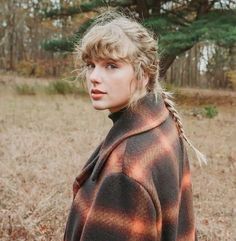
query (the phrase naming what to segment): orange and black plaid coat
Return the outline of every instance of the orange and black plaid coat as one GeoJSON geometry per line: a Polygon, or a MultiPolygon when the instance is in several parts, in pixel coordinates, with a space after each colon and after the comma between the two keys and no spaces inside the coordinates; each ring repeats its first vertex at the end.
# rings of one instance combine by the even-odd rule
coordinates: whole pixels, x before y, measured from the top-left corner
{"type": "Polygon", "coordinates": [[[115,123],[104,140],[95,151],[85,165],[81,173],[76,179],[73,187],[74,197],[67,223],[64,237],[64,241],[183,241],[196,241],[192,199],[192,195],[189,164],[185,148],[182,140],[179,135],[176,124],[160,96],[155,102],[155,97],[150,94],[142,99],[134,111],[127,109],[115,123]]]}

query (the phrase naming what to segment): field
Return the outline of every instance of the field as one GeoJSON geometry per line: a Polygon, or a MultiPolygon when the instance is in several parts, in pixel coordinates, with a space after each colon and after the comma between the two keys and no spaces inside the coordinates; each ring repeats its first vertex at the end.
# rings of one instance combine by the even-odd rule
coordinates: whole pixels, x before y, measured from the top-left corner
{"type": "MultiPolygon", "coordinates": [[[[72,184],[75,177],[91,152],[112,125],[111,121],[107,118],[107,112],[101,112],[93,110],[87,97],[78,95],[50,95],[42,94],[31,96],[19,96],[2,84],[0,88],[0,199],[0,240],[4,241],[11,240],[24,240],[37,241],[62,240],[66,219],[72,201],[72,184]]],[[[186,98],[182,96],[178,103],[178,108],[182,117],[186,132],[190,139],[208,158],[208,165],[200,167],[192,151],[189,149],[191,164],[194,194],[194,202],[199,240],[210,241],[231,241],[236,240],[236,119],[236,111],[235,92],[212,92],[212,96],[208,91],[203,102],[201,96],[192,90],[185,90],[186,98]],[[208,118],[201,113],[208,100],[216,105],[219,114],[213,118],[208,118]]]]}

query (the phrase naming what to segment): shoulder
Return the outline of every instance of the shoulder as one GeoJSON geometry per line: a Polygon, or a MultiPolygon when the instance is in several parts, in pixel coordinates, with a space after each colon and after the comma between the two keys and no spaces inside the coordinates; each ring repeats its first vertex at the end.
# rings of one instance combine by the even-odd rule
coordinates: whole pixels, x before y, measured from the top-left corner
{"type": "Polygon", "coordinates": [[[170,155],[178,155],[178,152],[183,150],[182,145],[181,139],[177,130],[176,125],[172,118],[169,118],[160,125],[147,131],[129,137],[126,141],[125,148],[124,157],[126,157],[124,161],[136,160],[145,158],[146,160],[159,159],[166,157],[170,155]]]}
{"type": "Polygon", "coordinates": [[[151,180],[153,176],[160,175],[161,177],[178,172],[184,157],[184,149],[175,124],[172,118],[167,118],[161,125],[138,134],[130,136],[124,139],[112,150],[104,167],[106,174],[121,172],[135,180],[141,183],[151,180]]]}
{"type": "Polygon", "coordinates": [[[151,181],[154,177],[159,179],[164,178],[162,179],[168,178],[171,174],[175,176],[177,181],[178,177],[178,174],[184,158],[184,151],[182,143],[175,125],[174,121],[170,118],[168,119],[159,126],[142,133],[130,137],[126,139],[125,148],[123,153],[122,166],[122,172],[131,177],[139,182],[144,183],[151,181]]]}

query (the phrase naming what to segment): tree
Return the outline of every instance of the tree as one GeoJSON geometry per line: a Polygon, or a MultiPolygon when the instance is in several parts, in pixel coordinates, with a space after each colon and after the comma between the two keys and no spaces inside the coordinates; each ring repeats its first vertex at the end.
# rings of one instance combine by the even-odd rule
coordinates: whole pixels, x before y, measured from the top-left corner
{"type": "MultiPolygon", "coordinates": [[[[90,12],[98,13],[107,6],[117,9],[123,8],[137,13],[142,23],[153,31],[159,36],[161,75],[162,78],[169,67],[173,62],[177,56],[192,48],[196,44],[201,41],[211,41],[220,46],[228,48],[232,48],[236,42],[236,3],[232,0],[191,0],[187,1],[181,0],[174,1],[166,0],[124,0],[112,1],[95,0],[78,2],[74,1],[69,5],[61,5],[56,8],[44,11],[44,16],[56,19],[62,17],[67,18],[67,17],[90,12]]],[[[90,22],[90,20],[81,25],[73,37],[50,40],[44,43],[44,48],[49,51],[72,51],[75,42],[86,29],[90,22]]]]}
{"type": "MultiPolygon", "coordinates": [[[[43,40],[43,34],[41,30],[41,25],[42,15],[40,11],[48,5],[50,4],[50,1],[44,0],[40,1],[30,0],[1,0],[0,3],[0,54],[0,67],[5,69],[12,70],[16,69],[17,63],[28,58],[29,59],[34,59],[38,58],[39,53],[41,49],[41,44],[40,44],[43,40]]],[[[45,37],[49,37],[48,35],[45,37]]]]}

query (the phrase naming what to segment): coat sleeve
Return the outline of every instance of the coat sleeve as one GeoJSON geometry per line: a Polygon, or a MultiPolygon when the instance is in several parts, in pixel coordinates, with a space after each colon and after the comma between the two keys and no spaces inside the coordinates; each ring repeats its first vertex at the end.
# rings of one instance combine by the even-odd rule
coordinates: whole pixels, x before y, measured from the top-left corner
{"type": "Polygon", "coordinates": [[[126,241],[159,241],[158,237],[156,225],[157,214],[151,198],[145,188],[134,180],[123,173],[117,173],[106,177],[102,182],[97,192],[87,217],[82,233],[80,241],[126,241]]]}

